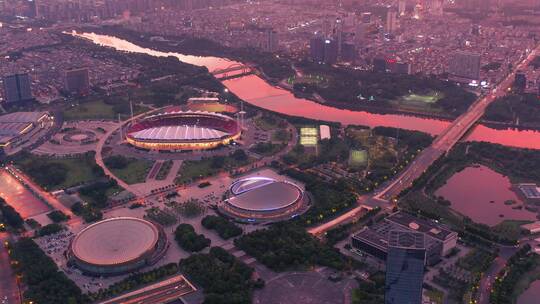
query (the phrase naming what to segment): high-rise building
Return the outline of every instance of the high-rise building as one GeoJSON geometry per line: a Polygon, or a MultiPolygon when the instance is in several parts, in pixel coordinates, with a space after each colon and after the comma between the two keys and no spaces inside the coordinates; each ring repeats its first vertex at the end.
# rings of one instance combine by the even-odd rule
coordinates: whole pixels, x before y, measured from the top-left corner
{"type": "Polygon", "coordinates": [[[406,0],[399,0],[398,5],[398,12],[399,16],[404,16],[406,13],[406,0]]]}
{"type": "Polygon", "coordinates": [[[515,74],[514,85],[513,83],[514,91],[517,93],[522,93],[525,91],[527,84],[527,80],[526,75],[522,72],[518,72],[515,74]]]}
{"type": "Polygon", "coordinates": [[[375,57],[372,62],[374,72],[386,72],[387,68],[387,61],[385,57],[379,56],[377,57],[375,57]]]}
{"type": "Polygon", "coordinates": [[[337,41],[330,39],[326,39],[321,36],[315,36],[310,41],[310,54],[313,61],[319,62],[323,62],[329,64],[333,64],[337,62],[338,58],[338,50],[337,41]]]}
{"type": "Polygon", "coordinates": [[[334,64],[338,61],[339,53],[338,43],[334,40],[330,39],[326,39],[324,42],[324,62],[327,64],[334,64]]]}
{"type": "Polygon", "coordinates": [[[443,1],[441,0],[427,0],[424,2],[426,6],[425,9],[427,11],[431,14],[433,15],[440,16],[443,14],[443,1]]]}
{"type": "Polygon", "coordinates": [[[325,53],[324,43],[325,39],[321,36],[314,36],[310,41],[310,53],[311,59],[317,62],[323,62],[324,60],[324,51],[325,53]]]}
{"type": "Polygon", "coordinates": [[[399,26],[398,17],[398,11],[393,8],[391,8],[387,11],[386,28],[387,33],[394,33],[398,30],[399,26]]]}
{"type": "Polygon", "coordinates": [[[70,93],[84,94],[88,93],[90,88],[89,77],[89,73],[87,68],[82,68],[78,69],[74,69],[65,71],[65,77],[64,82],[65,86],[65,90],[70,93]]]}
{"type": "Polygon", "coordinates": [[[347,62],[355,62],[357,58],[357,50],[355,45],[351,43],[343,43],[342,48],[341,56],[341,60],[347,62]]]}
{"type": "Polygon", "coordinates": [[[267,52],[273,52],[277,51],[279,47],[279,43],[278,36],[277,32],[271,28],[269,28],[265,30],[264,35],[263,50],[267,52]]]}
{"type": "Polygon", "coordinates": [[[355,43],[358,49],[363,43],[365,39],[367,30],[367,25],[366,25],[362,23],[357,25],[356,25],[355,29],[354,38],[355,43]]]}
{"type": "Polygon", "coordinates": [[[481,58],[479,54],[469,52],[459,51],[453,54],[450,59],[449,64],[449,74],[456,77],[463,78],[471,80],[478,80],[480,72],[481,64],[481,58]]]}
{"type": "Polygon", "coordinates": [[[4,78],[3,81],[4,92],[5,102],[10,103],[25,101],[33,99],[31,89],[31,83],[30,78],[28,74],[14,74],[16,75],[11,75],[4,78]]]}
{"type": "Polygon", "coordinates": [[[386,262],[385,299],[385,304],[422,304],[422,289],[426,251],[424,243],[424,235],[421,233],[397,230],[389,231],[388,240],[388,252],[386,262]]]}
{"type": "Polygon", "coordinates": [[[340,57],[341,56],[343,40],[343,21],[341,18],[337,18],[335,24],[334,32],[335,30],[334,36],[337,43],[338,53],[338,57],[340,57]]]}
{"type": "Polygon", "coordinates": [[[368,24],[371,23],[372,12],[371,14],[371,12],[367,12],[362,14],[362,23],[368,24]]]}
{"type": "Polygon", "coordinates": [[[417,19],[421,19],[422,17],[422,11],[423,7],[419,4],[415,5],[413,13],[413,18],[417,19]]]}
{"type": "Polygon", "coordinates": [[[478,24],[472,24],[471,27],[471,33],[472,35],[476,35],[477,36],[481,34],[481,26],[478,24]]]}
{"type": "Polygon", "coordinates": [[[194,5],[193,0],[186,0],[185,3],[185,10],[188,11],[192,11],[194,7],[194,5]]]}

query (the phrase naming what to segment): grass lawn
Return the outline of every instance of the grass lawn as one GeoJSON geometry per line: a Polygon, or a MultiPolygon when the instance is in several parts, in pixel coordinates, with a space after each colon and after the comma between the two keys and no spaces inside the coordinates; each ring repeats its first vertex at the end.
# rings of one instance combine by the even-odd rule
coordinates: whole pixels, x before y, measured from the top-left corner
{"type": "Polygon", "coordinates": [[[436,102],[444,97],[444,94],[437,92],[433,92],[424,95],[414,94],[410,94],[397,99],[390,102],[399,108],[407,110],[415,110],[437,112],[441,112],[440,108],[436,106],[436,102]]]}
{"type": "Polygon", "coordinates": [[[289,131],[285,129],[280,129],[278,130],[273,132],[271,137],[272,141],[286,143],[290,141],[291,137],[291,135],[289,131]]]}
{"type": "Polygon", "coordinates": [[[97,119],[115,119],[116,114],[112,106],[107,104],[103,100],[100,99],[92,101],[83,103],[70,108],[64,112],[64,120],[74,120],[97,119]]]}
{"type": "Polygon", "coordinates": [[[324,75],[315,75],[309,74],[300,77],[294,76],[290,77],[287,81],[289,84],[304,83],[310,84],[314,84],[318,85],[322,87],[328,87],[328,85],[329,79],[324,75]]]}
{"type": "MultiPolygon", "coordinates": [[[[119,113],[115,111],[114,106],[106,103],[101,99],[96,99],[91,101],[81,103],[64,111],[64,119],[68,121],[81,120],[104,119],[110,119],[114,120],[118,118],[119,113]]],[[[142,113],[148,110],[148,108],[139,105],[133,104],[134,115],[142,113]]],[[[123,120],[129,117],[129,113],[120,113],[123,120]]]]}
{"type": "MultiPolygon", "coordinates": [[[[114,186],[112,187],[108,187],[105,192],[106,196],[109,198],[116,195],[125,189],[119,186],[114,186]]],[[[91,197],[78,193],[79,198],[85,202],[91,203],[92,204],[96,204],[96,201],[91,197]]]]}
{"type": "Polygon", "coordinates": [[[280,128],[279,121],[278,119],[272,116],[267,116],[263,115],[254,119],[254,123],[258,126],[257,127],[265,131],[275,130],[280,128]]]}
{"type": "MultiPolygon", "coordinates": [[[[355,146],[365,147],[364,155],[359,154],[355,155],[360,158],[364,158],[366,163],[369,156],[371,163],[386,167],[393,167],[397,158],[398,153],[395,141],[387,137],[376,135],[372,135],[371,130],[367,129],[351,128],[346,128],[347,135],[353,139],[357,143],[355,146]]],[[[351,157],[353,156],[351,152],[351,157]]]]}
{"type": "Polygon", "coordinates": [[[147,175],[153,164],[153,162],[148,160],[144,160],[132,158],[130,158],[129,162],[125,168],[117,169],[110,169],[116,176],[124,181],[128,184],[132,184],[141,183],[145,181],[147,175]]]}
{"type": "Polygon", "coordinates": [[[61,163],[67,166],[68,170],[66,181],[57,188],[63,188],[80,183],[90,181],[95,179],[96,177],[92,171],[91,167],[87,165],[79,159],[64,159],[60,160],[52,160],[51,162],[61,163]]]}
{"type": "Polygon", "coordinates": [[[411,94],[403,97],[403,100],[408,102],[415,103],[434,103],[441,99],[443,96],[443,94],[439,94],[438,92],[433,92],[430,94],[425,95],[411,94]]]}
{"type": "Polygon", "coordinates": [[[285,146],[285,144],[276,144],[268,142],[269,143],[263,143],[261,142],[249,149],[250,151],[263,156],[270,156],[275,154],[282,150],[285,146]]]}
{"type": "Polygon", "coordinates": [[[213,159],[203,159],[199,161],[187,161],[183,162],[182,166],[178,172],[178,175],[175,182],[178,183],[186,183],[194,181],[192,180],[208,177],[214,175],[220,171],[234,168],[239,167],[246,165],[252,161],[252,158],[245,161],[237,161],[231,157],[225,157],[225,159],[222,166],[220,167],[215,164],[213,159]]]}
{"type": "Polygon", "coordinates": [[[92,166],[95,165],[93,156],[74,158],[59,159],[36,157],[30,155],[21,159],[16,160],[15,164],[19,167],[26,173],[36,182],[49,191],[54,190],[68,188],[85,182],[92,181],[100,177],[94,173],[92,166]],[[57,164],[64,167],[66,172],[65,179],[60,183],[48,188],[38,180],[41,179],[33,177],[30,172],[32,167],[39,163],[41,165],[57,164]]]}
{"type": "Polygon", "coordinates": [[[210,176],[216,173],[219,169],[212,168],[212,159],[204,159],[199,161],[185,161],[182,165],[181,169],[179,171],[179,177],[177,178],[177,182],[182,183],[188,182],[196,178],[201,178],[210,176]]]}
{"type": "Polygon", "coordinates": [[[163,163],[160,168],[158,173],[156,174],[155,179],[158,180],[165,180],[169,173],[172,167],[173,163],[173,161],[172,160],[168,160],[164,162],[163,163]]]}
{"type": "Polygon", "coordinates": [[[351,150],[349,160],[349,165],[352,167],[358,167],[366,165],[368,160],[368,154],[366,150],[351,150]]]}

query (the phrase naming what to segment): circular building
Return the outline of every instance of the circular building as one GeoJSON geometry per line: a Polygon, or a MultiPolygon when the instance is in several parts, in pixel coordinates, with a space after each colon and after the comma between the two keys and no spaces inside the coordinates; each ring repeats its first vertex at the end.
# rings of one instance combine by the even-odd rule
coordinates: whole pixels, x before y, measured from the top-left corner
{"type": "Polygon", "coordinates": [[[135,147],[152,150],[164,150],[168,151],[181,150],[199,150],[216,148],[220,145],[227,145],[241,136],[241,129],[236,120],[228,116],[221,114],[209,112],[177,111],[170,111],[147,117],[130,126],[126,133],[126,141],[135,147]]]}
{"type": "Polygon", "coordinates": [[[156,262],[162,257],[168,247],[167,237],[161,227],[151,222],[137,218],[125,217],[121,217],[104,220],[91,225],[79,232],[71,242],[69,255],[70,261],[85,273],[93,275],[105,276],[125,273],[156,262]]]}
{"type": "Polygon", "coordinates": [[[238,220],[249,222],[273,221],[284,220],[293,217],[303,212],[307,209],[308,198],[300,187],[288,181],[280,181],[272,178],[264,177],[249,177],[236,181],[229,187],[230,197],[218,206],[221,212],[238,220]]]}

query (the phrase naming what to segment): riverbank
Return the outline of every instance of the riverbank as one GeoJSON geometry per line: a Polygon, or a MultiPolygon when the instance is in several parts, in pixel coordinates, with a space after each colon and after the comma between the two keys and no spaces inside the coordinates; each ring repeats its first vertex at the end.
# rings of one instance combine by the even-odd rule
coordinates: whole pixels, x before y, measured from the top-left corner
{"type": "MultiPolygon", "coordinates": [[[[416,117],[407,115],[385,114],[378,114],[361,111],[353,111],[338,109],[317,103],[310,100],[297,98],[289,91],[275,86],[256,75],[250,75],[245,77],[221,81],[228,90],[232,96],[236,96],[248,103],[266,110],[290,116],[301,117],[346,125],[362,125],[370,128],[380,126],[397,128],[418,131],[436,135],[441,133],[450,125],[449,121],[416,117]]],[[[125,40],[116,37],[85,33],[76,36],[83,38],[105,47],[110,47],[118,51],[132,53],[142,53],[157,57],[174,57],[185,63],[205,67],[210,70],[228,67],[232,64],[241,64],[230,60],[216,57],[201,57],[171,52],[164,52],[142,47],[125,40]]],[[[465,141],[484,141],[521,148],[529,148],[540,149],[540,132],[531,130],[519,131],[510,129],[502,130],[493,129],[483,125],[478,125],[466,136],[465,141]]]]}
{"type": "Polygon", "coordinates": [[[209,40],[192,36],[163,36],[159,34],[151,33],[141,33],[137,32],[117,26],[105,26],[98,28],[83,28],[80,30],[118,37],[132,42],[138,45],[148,48],[154,48],[157,46],[160,51],[173,52],[178,52],[180,49],[183,54],[198,56],[206,56],[226,58],[230,59],[232,64],[237,61],[254,66],[265,76],[275,84],[280,80],[295,75],[288,58],[284,56],[274,56],[274,54],[261,52],[252,48],[229,48],[209,40]]]}
{"type": "MultiPolygon", "coordinates": [[[[83,28],[82,30],[92,31],[99,34],[115,36],[132,42],[144,47],[153,48],[157,46],[160,51],[173,52],[179,52],[188,55],[201,56],[224,57],[230,59],[232,64],[237,61],[254,66],[260,71],[260,76],[268,82],[285,89],[298,96],[304,98],[339,109],[355,111],[366,111],[371,113],[384,114],[412,115],[418,117],[451,120],[458,116],[460,112],[454,114],[440,113],[436,111],[425,111],[408,109],[401,107],[395,107],[389,104],[385,107],[338,101],[329,99],[319,94],[300,95],[292,86],[285,86],[282,80],[295,74],[290,59],[282,55],[276,56],[248,48],[231,48],[220,45],[210,40],[186,36],[161,36],[157,34],[136,32],[116,26],[97,28],[83,28]]],[[[414,76],[407,75],[401,76],[392,75],[392,77],[405,77],[414,78],[414,76]]],[[[468,96],[467,103],[469,104],[473,101],[472,96],[468,96]]]]}
{"type": "Polygon", "coordinates": [[[510,94],[496,100],[487,107],[484,119],[496,123],[507,125],[513,125],[520,128],[529,129],[540,129],[540,122],[537,120],[540,115],[540,100],[537,94],[524,94],[510,94]]]}

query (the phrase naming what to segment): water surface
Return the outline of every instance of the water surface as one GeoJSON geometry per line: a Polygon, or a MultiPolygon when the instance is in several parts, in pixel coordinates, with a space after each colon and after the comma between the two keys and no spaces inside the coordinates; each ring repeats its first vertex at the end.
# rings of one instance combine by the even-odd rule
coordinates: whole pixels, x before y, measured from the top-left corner
{"type": "Polygon", "coordinates": [[[470,217],[474,222],[481,223],[491,226],[496,225],[505,220],[527,220],[534,221],[536,218],[536,213],[529,211],[524,208],[520,210],[512,208],[518,206],[523,206],[523,202],[511,188],[510,180],[506,177],[484,166],[468,167],[452,176],[445,185],[434,193],[438,196],[442,196],[451,202],[451,208],[466,216],[470,217]],[[505,201],[514,200],[516,203],[512,205],[506,205],[505,201]]]}
{"type": "MultiPolygon", "coordinates": [[[[437,135],[449,125],[449,121],[405,115],[389,114],[376,114],[363,111],[355,111],[339,109],[320,104],[306,99],[295,97],[291,92],[281,88],[273,86],[257,75],[252,75],[244,77],[222,81],[224,85],[233,93],[247,102],[262,108],[288,115],[341,123],[345,125],[362,125],[371,127],[382,126],[421,131],[433,135],[437,135]]],[[[174,52],[164,52],[142,47],[125,40],[116,37],[91,33],[76,34],[74,35],[88,39],[97,44],[113,48],[120,51],[140,53],[161,57],[173,56],[186,63],[205,67],[212,71],[226,68],[239,63],[228,59],[209,56],[200,56],[186,55],[174,52]]],[[[540,149],[540,132],[531,130],[522,131],[513,129],[505,129],[501,130],[490,128],[484,125],[477,125],[465,139],[471,141],[483,141],[516,147],[540,149]]]]}
{"type": "Polygon", "coordinates": [[[540,280],[539,280],[532,282],[528,289],[521,295],[518,298],[517,304],[538,304],[540,301],[540,280]]]}

